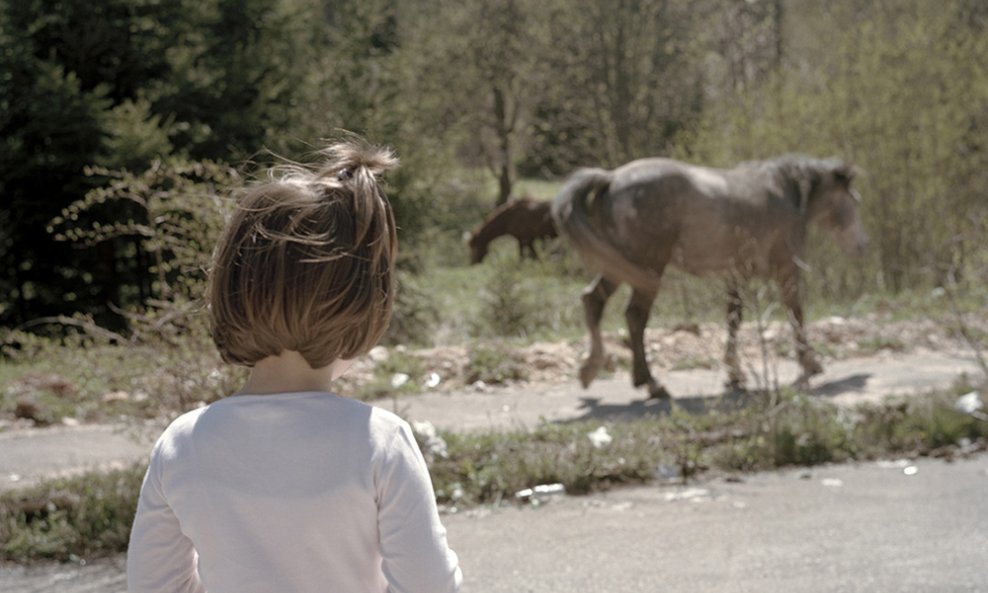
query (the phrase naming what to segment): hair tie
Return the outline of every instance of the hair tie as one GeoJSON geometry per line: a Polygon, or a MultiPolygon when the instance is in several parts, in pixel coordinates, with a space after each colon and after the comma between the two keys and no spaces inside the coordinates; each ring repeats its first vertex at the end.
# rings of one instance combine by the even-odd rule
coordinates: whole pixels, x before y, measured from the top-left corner
{"type": "Polygon", "coordinates": [[[345,181],[351,179],[351,171],[347,168],[342,168],[338,173],[336,178],[340,181],[345,181]]]}

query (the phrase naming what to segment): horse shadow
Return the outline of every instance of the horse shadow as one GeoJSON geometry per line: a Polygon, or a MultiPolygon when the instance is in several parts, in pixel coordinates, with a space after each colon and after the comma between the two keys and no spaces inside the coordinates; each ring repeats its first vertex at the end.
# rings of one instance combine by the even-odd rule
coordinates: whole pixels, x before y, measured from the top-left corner
{"type": "MultiPolygon", "coordinates": [[[[581,398],[579,408],[585,412],[578,417],[569,419],[563,423],[593,420],[600,421],[623,421],[667,415],[671,413],[674,407],[694,415],[703,415],[712,412],[726,412],[740,410],[760,401],[764,401],[770,397],[770,391],[766,389],[737,389],[727,388],[719,393],[707,393],[677,397],[670,399],[648,399],[636,400],[626,403],[602,403],[602,398],[589,396],[581,398]]],[[[820,384],[806,391],[811,397],[830,398],[846,393],[862,391],[871,377],[871,373],[856,373],[820,384]]]]}

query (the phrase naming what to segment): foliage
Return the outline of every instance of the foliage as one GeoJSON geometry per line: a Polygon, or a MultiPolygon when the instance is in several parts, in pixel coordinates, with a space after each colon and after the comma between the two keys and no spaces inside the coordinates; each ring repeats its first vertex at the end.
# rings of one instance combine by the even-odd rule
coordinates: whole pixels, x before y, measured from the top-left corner
{"type": "Polygon", "coordinates": [[[229,167],[208,161],[192,162],[175,160],[167,162],[155,161],[142,173],[100,168],[87,169],[87,173],[107,180],[107,185],[90,190],[83,199],[72,203],[51,221],[48,231],[58,241],[71,241],[88,246],[117,241],[129,244],[137,253],[136,260],[149,260],[147,282],[134,287],[140,296],[136,303],[140,306],[152,301],[159,303],[176,299],[194,300],[202,297],[205,272],[209,266],[212,250],[234,202],[229,197],[240,185],[239,175],[229,167]]]}
{"type": "MultiPolygon", "coordinates": [[[[880,289],[899,291],[911,286],[941,284],[951,270],[967,268],[979,237],[978,223],[985,215],[982,194],[988,158],[981,141],[988,117],[988,69],[983,61],[968,57],[988,54],[988,41],[969,20],[970,8],[955,3],[946,9],[918,0],[895,5],[846,2],[822,12],[827,17],[811,21],[793,19],[791,27],[800,29],[799,41],[793,41],[789,54],[805,61],[777,71],[765,84],[740,94],[729,94],[706,111],[703,123],[683,147],[683,154],[695,160],[724,166],[785,152],[840,155],[866,172],[856,183],[863,197],[863,217],[876,246],[867,264],[835,266],[834,248],[821,238],[811,262],[817,265],[815,287],[833,293],[880,289]],[[943,214],[930,219],[931,210],[943,214]]],[[[806,0],[805,9],[817,12],[814,1],[806,0]]]]}
{"type": "MultiPolygon", "coordinates": [[[[581,165],[614,166],[636,157],[669,155],[719,167],[789,151],[843,156],[868,172],[857,183],[875,249],[867,259],[849,265],[826,239],[811,240],[809,292],[848,303],[871,290],[896,292],[956,282],[982,283],[988,264],[983,246],[986,172],[984,133],[988,116],[988,74],[982,56],[988,54],[984,3],[963,0],[944,8],[919,0],[890,4],[857,0],[647,1],[551,0],[535,6],[512,0],[458,2],[275,0],[108,0],[95,7],[77,0],[0,0],[0,134],[4,160],[0,179],[0,325],[19,325],[40,316],[84,313],[119,331],[127,321],[112,311],[140,303],[159,279],[134,237],[81,244],[53,242],[44,229],[63,208],[113,179],[84,174],[88,167],[139,174],[157,160],[266,163],[277,155],[304,161],[321,139],[346,129],[395,146],[404,166],[390,177],[389,193],[401,228],[402,247],[434,251],[427,264],[452,262],[456,249],[437,250],[434,239],[447,243],[520,186],[519,175],[554,179],[581,165]]],[[[139,207],[99,212],[101,225],[129,224],[139,207]]]]}
{"type": "Polygon", "coordinates": [[[487,280],[479,297],[481,306],[474,320],[473,335],[480,336],[518,337],[533,338],[540,335],[555,335],[582,327],[582,313],[578,300],[580,283],[567,275],[572,262],[567,260],[550,258],[549,252],[543,248],[541,260],[520,259],[518,253],[502,250],[491,253],[484,262],[488,269],[487,280]],[[558,293],[564,304],[559,304],[555,297],[558,293]]]}
{"type": "MultiPolygon", "coordinates": [[[[273,135],[275,149],[285,145],[281,137],[290,127],[299,72],[299,46],[308,48],[296,34],[297,20],[281,0],[209,0],[205,2],[142,0],[109,0],[96,6],[76,0],[0,0],[0,136],[3,147],[0,193],[0,325],[19,324],[39,316],[81,312],[95,315],[101,324],[121,326],[111,309],[133,303],[119,289],[117,267],[143,275],[141,254],[116,240],[82,248],[53,242],[45,231],[48,222],[63,208],[102,182],[83,173],[91,165],[142,172],[154,159],[174,154],[238,160],[262,148],[273,135]]],[[[103,222],[125,222],[131,214],[126,208],[103,222]]]]}

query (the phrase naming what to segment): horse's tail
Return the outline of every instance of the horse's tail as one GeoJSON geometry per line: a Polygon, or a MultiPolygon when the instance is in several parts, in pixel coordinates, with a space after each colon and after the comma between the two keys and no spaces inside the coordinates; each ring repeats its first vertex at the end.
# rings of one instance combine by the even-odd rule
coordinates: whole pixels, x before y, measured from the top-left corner
{"type": "Polygon", "coordinates": [[[588,268],[603,275],[612,281],[625,282],[636,288],[648,291],[658,290],[659,276],[652,271],[632,263],[620,250],[595,228],[589,214],[588,203],[592,196],[594,200],[606,198],[606,192],[613,178],[612,172],[598,168],[584,168],[575,172],[567,179],[552,205],[552,216],[560,232],[567,235],[588,268]]]}

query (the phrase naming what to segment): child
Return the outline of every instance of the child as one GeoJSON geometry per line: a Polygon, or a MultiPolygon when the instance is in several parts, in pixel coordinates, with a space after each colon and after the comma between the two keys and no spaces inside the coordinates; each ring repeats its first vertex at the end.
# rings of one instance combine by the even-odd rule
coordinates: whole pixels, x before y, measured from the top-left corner
{"type": "Polygon", "coordinates": [[[350,141],[326,149],[327,163],[315,170],[300,169],[249,190],[219,240],[208,291],[213,339],[225,362],[252,367],[242,391],[176,419],[153,448],[132,531],[127,562],[128,591],[233,593],[380,592],[439,593],[458,590],[461,578],[456,555],[448,548],[425,462],[407,423],[391,413],[332,393],[332,383],[356,359],[374,346],[388,326],[392,308],[396,230],[392,210],[375,177],[398,164],[391,152],[350,141]]]}

